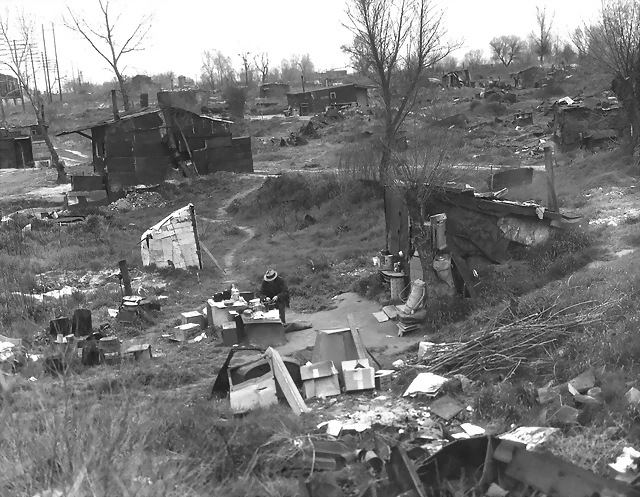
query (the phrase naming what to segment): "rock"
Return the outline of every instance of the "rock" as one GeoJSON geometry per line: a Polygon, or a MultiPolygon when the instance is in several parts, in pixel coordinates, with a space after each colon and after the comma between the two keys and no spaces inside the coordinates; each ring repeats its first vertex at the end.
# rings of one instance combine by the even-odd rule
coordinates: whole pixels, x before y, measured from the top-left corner
{"type": "Polygon", "coordinates": [[[624,395],[627,400],[629,404],[636,406],[640,405],[640,390],[639,390],[634,387],[633,387],[624,395]]]}
{"type": "Polygon", "coordinates": [[[580,415],[580,411],[578,409],[565,405],[556,411],[553,417],[556,421],[562,424],[567,425],[572,425],[579,424],[578,419],[580,415]]]}
{"type": "Polygon", "coordinates": [[[602,389],[599,387],[596,387],[592,388],[587,391],[587,395],[599,400],[602,398],[602,389]]]}
{"type": "Polygon", "coordinates": [[[550,404],[555,402],[560,403],[561,395],[557,387],[553,387],[551,382],[544,387],[537,389],[538,397],[538,402],[543,405],[550,404]]]}
{"type": "Polygon", "coordinates": [[[583,394],[595,386],[595,378],[593,370],[589,369],[570,381],[569,384],[572,387],[579,393],[583,394]]]}

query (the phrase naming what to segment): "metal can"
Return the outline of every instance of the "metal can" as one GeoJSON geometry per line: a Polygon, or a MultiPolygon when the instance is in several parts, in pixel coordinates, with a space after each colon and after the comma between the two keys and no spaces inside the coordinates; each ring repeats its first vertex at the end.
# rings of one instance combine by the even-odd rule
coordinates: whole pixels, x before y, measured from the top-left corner
{"type": "Polygon", "coordinates": [[[398,262],[394,263],[394,272],[400,272],[400,264],[401,263],[398,262]]]}

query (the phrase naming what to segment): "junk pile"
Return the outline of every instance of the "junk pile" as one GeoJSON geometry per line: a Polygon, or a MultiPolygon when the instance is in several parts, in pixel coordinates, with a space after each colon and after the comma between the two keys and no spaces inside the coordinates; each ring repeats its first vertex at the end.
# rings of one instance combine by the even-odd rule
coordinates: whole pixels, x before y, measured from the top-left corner
{"type": "Polygon", "coordinates": [[[2,216],[1,221],[3,223],[7,223],[22,217],[28,220],[37,220],[54,223],[61,226],[84,221],[85,216],[80,216],[72,215],[68,210],[62,209],[40,208],[27,208],[2,216]]]}
{"type": "Polygon", "coordinates": [[[281,390],[292,408],[297,415],[308,410],[300,392],[302,390],[306,399],[321,399],[339,395],[343,392],[365,392],[382,388],[384,382],[393,371],[377,370],[372,364],[381,366],[366,348],[354,321],[353,316],[349,314],[348,319],[350,327],[346,328],[319,331],[317,335],[312,360],[304,365],[292,359],[280,357],[278,353],[270,347],[263,353],[261,348],[247,346],[233,347],[218,375],[212,391],[212,396],[229,397],[232,409],[236,412],[242,412],[258,407],[277,403],[277,392],[281,390]],[[254,351],[260,354],[259,358],[247,363],[231,365],[233,357],[238,351],[254,351]]]}
{"type": "MultiPolygon", "coordinates": [[[[483,435],[448,441],[439,451],[431,451],[423,445],[432,435],[429,430],[412,434],[401,433],[379,426],[372,430],[345,433],[339,438],[309,438],[307,442],[295,440],[301,447],[302,457],[296,457],[293,464],[312,474],[300,480],[300,495],[308,497],[343,496],[348,485],[357,487],[348,489],[349,494],[361,496],[383,496],[394,497],[446,495],[455,493],[494,496],[545,494],[551,497],[584,497],[598,495],[639,496],[640,490],[617,478],[601,476],[544,451],[545,443],[558,430],[533,427],[524,427],[497,436],[483,435]],[[345,468],[351,476],[350,480],[343,477],[345,468]]],[[[622,454],[621,469],[626,468],[625,459],[629,459],[628,454],[622,454]]]]}
{"type": "Polygon", "coordinates": [[[114,335],[108,324],[101,325],[98,331],[93,329],[91,311],[87,309],[76,309],[71,319],[67,317],[60,317],[50,321],[48,333],[51,340],[48,349],[44,355],[44,368],[46,372],[53,374],[63,373],[76,364],[80,363],[87,366],[94,366],[102,364],[118,364],[124,359],[140,360],[152,357],[150,344],[129,344],[123,347],[123,341],[114,335]]]}

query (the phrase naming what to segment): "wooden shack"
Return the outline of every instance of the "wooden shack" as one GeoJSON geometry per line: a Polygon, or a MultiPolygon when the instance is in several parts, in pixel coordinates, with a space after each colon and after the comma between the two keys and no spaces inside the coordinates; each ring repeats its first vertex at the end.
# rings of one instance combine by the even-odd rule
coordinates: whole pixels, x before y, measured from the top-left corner
{"type": "Polygon", "coordinates": [[[35,166],[32,144],[32,138],[28,128],[24,127],[16,128],[0,128],[0,169],[25,168],[29,168],[35,166]]]}
{"type": "Polygon", "coordinates": [[[253,163],[250,138],[233,138],[230,129],[232,122],[219,118],[201,115],[185,109],[174,107],[164,107],[160,109],[146,109],[142,111],[63,132],[57,136],[75,133],[91,139],[94,171],[97,175],[106,176],[109,192],[117,192],[129,186],[158,184],[168,178],[181,161],[191,160],[201,175],[218,171],[253,172],[253,163]]]}

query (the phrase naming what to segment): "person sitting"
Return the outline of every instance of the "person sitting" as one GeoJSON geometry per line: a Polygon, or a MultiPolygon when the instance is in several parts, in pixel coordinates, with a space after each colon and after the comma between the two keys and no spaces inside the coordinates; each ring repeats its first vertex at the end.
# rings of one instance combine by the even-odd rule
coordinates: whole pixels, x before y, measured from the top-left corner
{"type": "Polygon", "coordinates": [[[283,324],[286,324],[285,311],[285,307],[289,307],[289,291],[283,278],[277,274],[276,270],[270,269],[265,274],[261,283],[260,298],[268,307],[273,306],[277,308],[279,312],[280,318],[283,324]]]}

